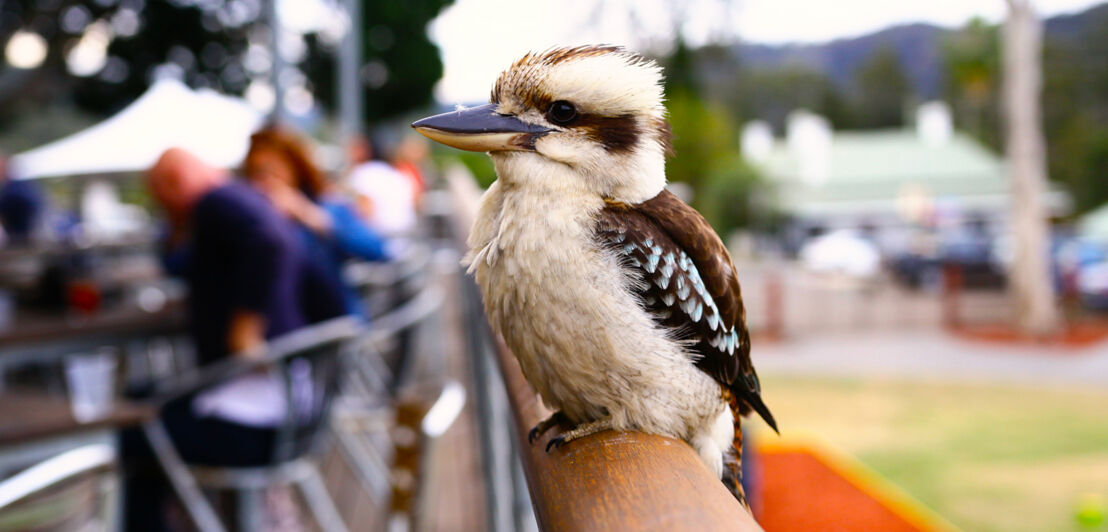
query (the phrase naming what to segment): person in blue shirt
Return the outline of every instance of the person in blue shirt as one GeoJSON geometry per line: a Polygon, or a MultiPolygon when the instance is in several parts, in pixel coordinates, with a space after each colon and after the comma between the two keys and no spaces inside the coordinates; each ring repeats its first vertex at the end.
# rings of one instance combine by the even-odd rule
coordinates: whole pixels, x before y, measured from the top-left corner
{"type": "Polygon", "coordinates": [[[314,164],[307,145],[302,137],[286,129],[270,126],[252,134],[250,148],[243,165],[243,174],[249,182],[264,193],[278,210],[297,223],[302,240],[310,257],[325,267],[333,281],[341,286],[348,314],[367,317],[364,306],[355,290],[342,279],[342,265],[349,257],[370,261],[384,261],[389,259],[384,239],[366,225],[356,214],[351,205],[338,196],[322,173],[314,164]]]}
{"type": "Polygon", "coordinates": [[[4,155],[0,152],[0,224],[10,244],[21,245],[29,243],[38,220],[44,211],[45,203],[42,193],[36,184],[30,181],[16,179],[8,172],[7,161],[4,155]]]}

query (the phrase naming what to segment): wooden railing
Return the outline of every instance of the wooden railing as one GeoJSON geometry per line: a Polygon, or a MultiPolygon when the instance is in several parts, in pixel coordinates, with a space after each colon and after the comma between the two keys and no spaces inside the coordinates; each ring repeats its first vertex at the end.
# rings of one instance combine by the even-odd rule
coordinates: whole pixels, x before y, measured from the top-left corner
{"type": "MultiPolygon", "coordinates": [[[[550,414],[525,380],[514,356],[500,339],[496,337],[494,353],[512,413],[516,443],[538,525],[545,532],[643,531],[745,531],[762,530],[753,519],[706,467],[689,445],[681,441],[645,433],[607,431],[574,441],[549,453],[545,450],[547,441],[559,433],[554,428],[531,445],[526,439],[531,427],[550,414]]],[[[476,211],[472,186],[455,182],[448,185],[455,198],[456,223],[467,230],[476,211]]]]}
{"type": "Polygon", "coordinates": [[[526,435],[536,423],[550,414],[526,382],[512,353],[501,342],[497,357],[514,415],[519,448],[537,520],[542,530],[575,532],[648,530],[671,531],[761,530],[753,519],[704,465],[692,448],[682,441],[643,433],[606,431],[576,441],[546,453],[546,442],[559,432],[553,429],[533,444],[528,444],[526,435]]]}

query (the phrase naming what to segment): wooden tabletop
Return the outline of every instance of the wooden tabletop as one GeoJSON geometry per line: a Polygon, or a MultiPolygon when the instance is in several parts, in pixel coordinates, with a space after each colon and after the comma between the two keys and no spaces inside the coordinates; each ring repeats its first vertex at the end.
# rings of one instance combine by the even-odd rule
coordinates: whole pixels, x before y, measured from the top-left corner
{"type": "Polygon", "coordinates": [[[132,306],[106,310],[87,316],[59,314],[55,315],[27,313],[17,316],[14,324],[6,330],[0,331],[0,356],[17,348],[33,350],[37,344],[51,343],[76,339],[128,335],[169,333],[183,330],[186,322],[185,304],[175,300],[156,312],[148,312],[132,306]]]}
{"type": "Polygon", "coordinates": [[[7,391],[0,395],[0,446],[29,442],[33,440],[67,435],[84,431],[137,425],[153,418],[156,414],[156,410],[150,406],[123,401],[117,401],[113,410],[103,418],[88,422],[80,422],[74,419],[68,399],[31,392],[7,391]]]}

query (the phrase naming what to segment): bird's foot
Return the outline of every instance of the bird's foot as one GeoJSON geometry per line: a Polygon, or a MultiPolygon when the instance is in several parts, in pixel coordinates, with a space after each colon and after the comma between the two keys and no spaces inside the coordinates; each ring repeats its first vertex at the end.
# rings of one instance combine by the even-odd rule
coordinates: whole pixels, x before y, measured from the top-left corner
{"type": "Polygon", "coordinates": [[[569,421],[566,415],[560,411],[559,411],[552,414],[552,415],[536,424],[530,431],[528,435],[528,441],[532,444],[541,436],[551,428],[560,424],[568,424],[569,421]]]}
{"type": "Polygon", "coordinates": [[[603,418],[603,419],[581,424],[573,429],[562,434],[550,440],[545,448],[548,453],[553,449],[557,449],[574,440],[612,428],[612,422],[611,418],[603,418]]]}

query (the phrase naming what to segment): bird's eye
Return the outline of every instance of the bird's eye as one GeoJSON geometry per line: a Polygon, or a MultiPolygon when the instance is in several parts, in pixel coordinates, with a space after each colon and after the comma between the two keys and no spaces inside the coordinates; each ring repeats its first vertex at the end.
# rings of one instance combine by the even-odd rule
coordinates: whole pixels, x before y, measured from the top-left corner
{"type": "Polygon", "coordinates": [[[560,100],[554,102],[550,107],[547,116],[550,121],[556,124],[565,125],[577,117],[577,111],[573,104],[567,101],[560,100]]]}

